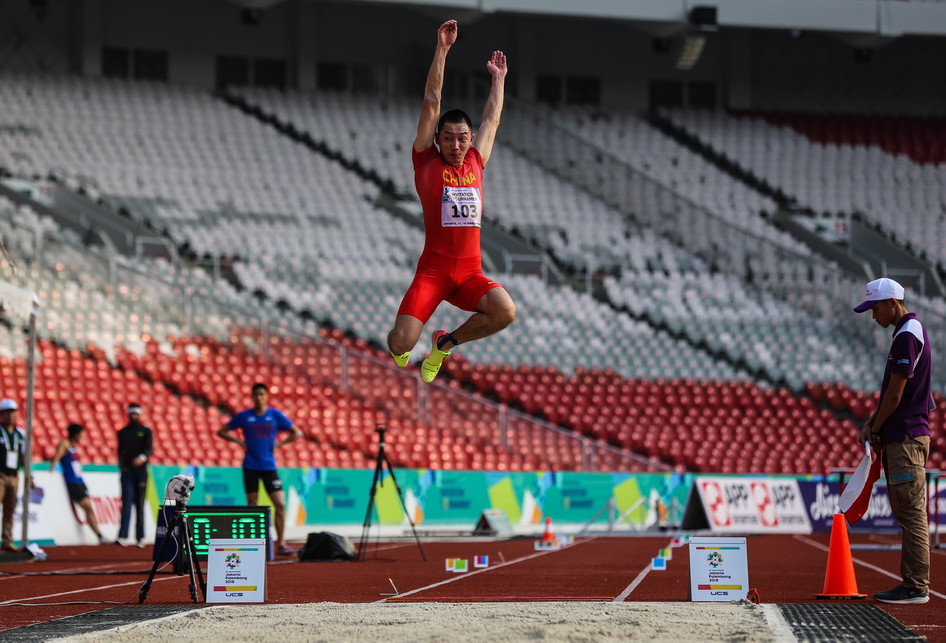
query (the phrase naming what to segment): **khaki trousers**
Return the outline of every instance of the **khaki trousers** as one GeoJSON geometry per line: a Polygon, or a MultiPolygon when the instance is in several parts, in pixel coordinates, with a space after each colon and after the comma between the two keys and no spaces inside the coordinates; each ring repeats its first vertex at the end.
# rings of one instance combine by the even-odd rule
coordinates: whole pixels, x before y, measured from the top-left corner
{"type": "Polygon", "coordinates": [[[17,504],[18,486],[18,476],[0,473],[0,501],[2,501],[2,542],[0,542],[0,546],[8,547],[12,547],[14,541],[13,534],[14,516],[17,504]]]}
{"type": "Polygon", "coordinates": [[[902,531],[901,572],[904,587],[927,592],[929,586],[930,560],[929,525],[927,510],[926,463],[930,450],[930,436],[908,437],[902,442],[884,443],[883,463],[892,512],[902,531]]]}

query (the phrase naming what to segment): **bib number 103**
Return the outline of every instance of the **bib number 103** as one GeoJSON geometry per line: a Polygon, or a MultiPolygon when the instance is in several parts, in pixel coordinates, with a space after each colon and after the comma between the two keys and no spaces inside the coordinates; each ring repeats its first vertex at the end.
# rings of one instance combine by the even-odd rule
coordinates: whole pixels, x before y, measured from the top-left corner
{"type": "Polygon", "coordinates": [[[441,216],[441,223],[443,227],[480,227],[481,200],[479,189],[475,187],[468,187],[458,188],[446,186],[443,193],[441,216]]]}
{"type": "Polygon", "coordinates": [[[476,218],[478,215],[478,208],[476,204],[461,204],[463,205],[452,204],[453,218],[476,218]]]}

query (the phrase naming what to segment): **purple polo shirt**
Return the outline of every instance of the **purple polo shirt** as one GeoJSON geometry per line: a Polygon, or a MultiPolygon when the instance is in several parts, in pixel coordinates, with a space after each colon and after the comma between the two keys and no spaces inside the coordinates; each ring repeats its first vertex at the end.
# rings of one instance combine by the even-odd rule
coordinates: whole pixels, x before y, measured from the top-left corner
{"type": "Polygon", "coordinates": [[[880,394],[882,400],[893,373],[907,373],[908,377],[900,403],[894,412],[881,429],[883,442],[902,442],[908,435],[914,437],[931,434],[929,423],[930,412],[935,406],[932,396],[931,385],[931,352],[929,340],[925,329],[916,318],[916,313],[908,313],[900,319],[893,333],[893,342],[888,356],[880,394]]]}

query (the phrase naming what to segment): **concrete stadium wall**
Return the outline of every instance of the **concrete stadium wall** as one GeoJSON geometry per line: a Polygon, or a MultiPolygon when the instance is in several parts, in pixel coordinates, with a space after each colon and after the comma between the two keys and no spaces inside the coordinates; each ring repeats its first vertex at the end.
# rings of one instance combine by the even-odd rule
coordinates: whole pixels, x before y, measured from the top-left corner
{"type": "Polygon", "coordinates": [[[744,109],[828,109],[834,111],[877,111],[893,113],[945,113],[946,92],[934,64],[946,50],[946,38],[888,38],[798,30],[727,27],[706,35],[706,46],[698,64],[690,71],[675,69],[684,28],[680,24],[549,14],[474,11],[450,6],[287,1],[263,12],[259,25],[244,24],[239,5],[219,0],[81,0],[72,22],[73,67],[92,77],[101,73],[101,47],[168,50],[171,83],[213,87],[218,54],[287,60],[290,85],[305,89],[315,87],[318,62],[399,67],[419,86],[423,82],[433,49],[435,28],[447,17],[461,21],[461,38],[448,60],[448,74],[483,75],[486,59],[493,49],[504,49],[510,60],[509,94],[533,100],[538,76],[596,76],[602,80],[602,106],[642,111],[647,108],[651,81],[716,84],[719,105],[744,109]],[[657,52],[653,38],[664,37],[670,51],[657,52]]]}

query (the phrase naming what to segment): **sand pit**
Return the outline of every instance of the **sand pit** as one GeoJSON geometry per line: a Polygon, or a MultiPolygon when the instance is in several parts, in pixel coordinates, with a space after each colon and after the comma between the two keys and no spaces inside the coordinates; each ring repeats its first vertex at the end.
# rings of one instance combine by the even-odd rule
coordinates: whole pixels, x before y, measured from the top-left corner
{"type": "Polygon", "coordinates": [[[582,602],[500,603],[424,603],[371,604],[327,603],[281,605],[217,606],[107,631],[66,638],[57,641],[225,641],[383,641],[387,643],[406,641],[510,641],[543,640],[593,641],[795,641],[775,606],[762,606],[747,602],[719,603],[601,603],[582,602]]]}

